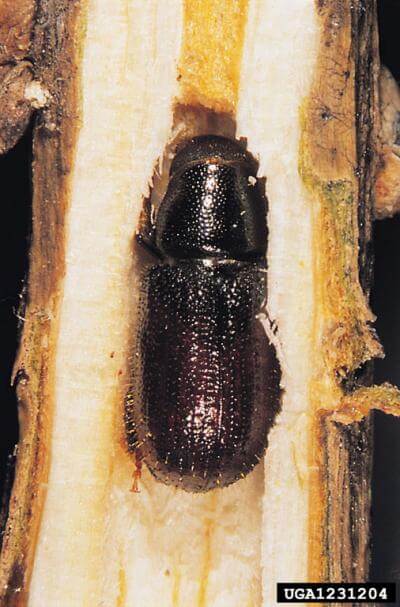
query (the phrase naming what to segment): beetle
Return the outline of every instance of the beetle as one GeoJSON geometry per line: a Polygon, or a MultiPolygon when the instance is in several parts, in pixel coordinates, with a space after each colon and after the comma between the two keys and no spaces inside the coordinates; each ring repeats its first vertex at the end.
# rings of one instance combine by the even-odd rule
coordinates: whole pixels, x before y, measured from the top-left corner
{"type": "Polygon", "coordinates": [[[258,317],[265,301],[266,281],[266,246],[267,242],[266,205],[256,177],[258,163],[239,142],[224,137],[208,135],[193,138],[177,152],[171,166],[167,191],[158,209],[151,238],[138,234],[139,243],[147,247],[159,260],[146,269],[142,278],[137,339],[132,358],[132,378],[125,402],[125,424],[128,450],[139,454],[153,475],[159,480],[191,492],[202,492],[229,485],[249,473],[263,456],[267,445],[267,436],[280,405],[280,369],[275,350],[258,317]]]}

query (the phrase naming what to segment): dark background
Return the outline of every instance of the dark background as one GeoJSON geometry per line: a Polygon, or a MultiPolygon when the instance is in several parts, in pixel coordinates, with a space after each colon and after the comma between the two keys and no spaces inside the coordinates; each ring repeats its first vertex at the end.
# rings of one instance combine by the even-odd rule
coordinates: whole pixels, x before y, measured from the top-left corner
{"type": "MultiPolygon", "coordinates": [[[[22,323],[17,318],[24,278],[28,267],[28,249],[31,225],[31,198],[30,175],[32,133],[30,128],[26,135],[8,155],[0,159],[0,182],[2,191],[0,209],[0,445],[0,485],[4,485],[7,475],[12,481],[12,466],[7,466],[7,461],[12,462],[12,453],[18,440],[18,429],[15,394],[10,384],[10,377],[18,341],[18,325],[22,323]]],[[[380,581],[400,581],[400,420],[376,412],[374,435],[375,440],[373,486],[372,490],[373,538],[371,578],[380,581]]],[[[372,296],[372,308],[377,316],[376,329],[386,351],[386,358],[376,363],[376,382],[389,381],[400,386],[400,216],[393,219],[376,222],[374,227],[375,281],[372,296]]],[[[400,82],[400,0],[378,0],[380,27],[381,58],[400,82]]]]}
{"type": "Polygon", "coordinates": [[[31,221],[31,199],[30,172],[32,137],[32,130],[30,127],[18,145],[6,155],[0,158],[0,180],[1,188],[0,219],[0,408],[0,486],[4,487],[5,480],[9,486],[12,480],[13,466],[12,456],[15,445],[18,441],[18,424],[15,392],[11,385],[11,375],[17,347],[19,333],[18,326],[22,324],[17,317],[19,310],[24,279],[28,266],[28,252],[31,221]]]}
{"type": "MultiPolygon", "coordinates": [[[[400,419],[375,412],[375,425],[374,438],[375,442],[374,459],[372,518],[373,526],[372,530],[373,544],[371,577],[376,580],[400,582],[400,419]]],[[[376,328],[385,350],[386,358],[375,363],[375,382],[389,381],[400,386],[400,215],[392,219],[374,222],[375,273],[374,288],[372,294],[372,308],[377,317],[376,328]]],[[[378,0],[380,31],[380,47],[382,60],[389,68],[398,81],[400,81],[400,41],[399,37],[400,19],[400,0],[378,0]]]]}

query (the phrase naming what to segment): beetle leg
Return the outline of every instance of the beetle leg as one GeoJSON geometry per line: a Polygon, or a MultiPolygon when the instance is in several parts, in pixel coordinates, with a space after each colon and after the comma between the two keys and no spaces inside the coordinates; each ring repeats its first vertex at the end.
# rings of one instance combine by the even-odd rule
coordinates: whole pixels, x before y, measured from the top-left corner
{"type": "Polygon", "coordinates": [[[130,490],[131,492],[136,493],[140,493],[139,482],[141,480],[142,468],[142,457],[137,449],[136,451],[135,449],[135,467],[133,473],[132,480],[133,478],[132,486],[130,490]]]}
{"type": "Polygon", "coordinates": [[[146,235],[142,233],[137,233],[135,237],[138,245],[142,247],[151,255],[156,258],[160,260],[164,260],[164,257],[155,244],[151,236],[146,235]]]}

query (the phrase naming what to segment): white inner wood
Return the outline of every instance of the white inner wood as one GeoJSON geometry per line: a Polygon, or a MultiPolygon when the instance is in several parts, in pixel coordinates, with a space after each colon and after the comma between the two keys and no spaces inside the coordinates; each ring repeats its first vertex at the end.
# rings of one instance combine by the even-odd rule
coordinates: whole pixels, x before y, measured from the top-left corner
{"type": "Polygon", "coordinates": [[[251,0],[241,76],[238,117],[238,136],[247,137],[249,149],[260,157],[259,176],[267,177],[266,190],[269,201],[268,283],[269,287],[268,308],[270,319],[277,325],[283,389],[282,412],[269,436],[269,445],[265,460],[265,491],[263,501],[262,559],[263,571],[263,606],[270,607],[276,604],[276,581],[308,581],[308,527],[309,419],[310,403],[309,388],[312,369],[311,339],[313,322],[312,216],[309,195],[305,191],[299,173],[300,107],[310,90],[319,39],[319,32],[314,3],[307,0],[270,0],[263,2],[251,0]]]}

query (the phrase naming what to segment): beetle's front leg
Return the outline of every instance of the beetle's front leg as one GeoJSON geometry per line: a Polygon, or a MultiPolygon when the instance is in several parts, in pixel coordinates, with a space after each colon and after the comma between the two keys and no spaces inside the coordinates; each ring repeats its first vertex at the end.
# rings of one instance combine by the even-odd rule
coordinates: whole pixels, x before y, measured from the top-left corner
{"type": "Polygon", "coordinates": [[[138,245],[146,250],[146,252],[155,257],[159,260],[163,260],[165,258],[161,252],[157,247],[153,238],[152,235],[148,235],[141,233],[137,233],[135,237],[136,241],[138,245]]]}

